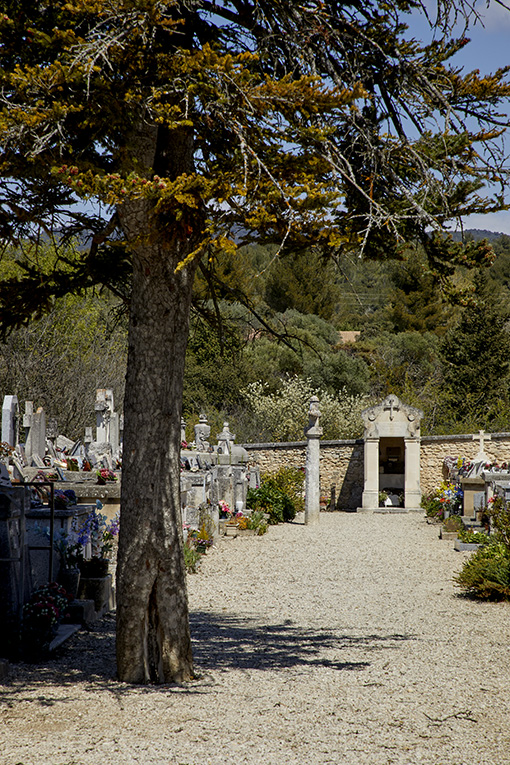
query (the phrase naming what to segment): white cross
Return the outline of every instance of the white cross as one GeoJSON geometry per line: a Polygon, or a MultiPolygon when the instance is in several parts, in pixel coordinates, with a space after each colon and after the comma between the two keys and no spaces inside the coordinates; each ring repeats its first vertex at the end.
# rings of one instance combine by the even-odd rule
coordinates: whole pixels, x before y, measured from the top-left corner
{"type": "Polygon", "coordinates": [[[484,430],[479,430],[478,435],[473,435],[472,440],[479,440],[479,453],[482,454],[484,453],[484,443],[486,439],[488,441],[492,439],[490,434],[486,434],[484,430]]]}

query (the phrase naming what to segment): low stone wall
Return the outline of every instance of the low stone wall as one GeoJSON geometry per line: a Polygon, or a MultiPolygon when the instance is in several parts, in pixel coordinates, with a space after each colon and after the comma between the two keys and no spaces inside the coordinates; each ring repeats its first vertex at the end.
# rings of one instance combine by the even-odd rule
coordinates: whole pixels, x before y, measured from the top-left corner
{"type": "MultiPolygon", "coordinates": [[[[360,506],[363,488],[363,474],[364,468],[363,461],[364,445],[363,440],[346,440],[344,441],[321,441],[320,448],[320,478],[321,494],[329,497],[333,486],[335,487],[336,503],[338,509],[347,510],[355,509],[360,506]]],[[[244,448],[248,451],[251,460],[257,464],[260,469],[261,473],[275,471],[282,467],[305,467],[306,442],[292,442],[288,443],[245,444],[244,448]]]]}
{"type": "MultiPolygon", "coordinates": [[[[436,487],[443,478],[443,463],[446,456],[456,458],[461,457],[472,461],[479,451],[479,437],[470,435],[434,436],[425,436],[421,438],[421,487],[423,495],[436,487]]],[[[499,463],[504,462],[510,462],[510,432],[491,434],[491,440],[485,440],[484,450],[487,455],[489,462],[499,463]]]]}
{"type": "MultiPolygon", "coordinates": [[[[321,441],[320,470],[321,494],[330,497],[331,487],[335,486],[336,506],[338,510],[354,510],[361,505],[364,480],[364,441],[360,440],[321,441]]],[[[443,478],[443,465],[445,457],[462,457],[472,461],[479,449],[478,436],[464,435],[425,436],[421,438],[421,474],[420,479],[422,492],[427,493],[437,486],[443,478]]],[[[262,473],[275,471],[282,467],[305,467],[306,441],[284,443],[245,444],[244,447],[249,453],[251,460],[258,465],[262,473]]],[[[491,441],[485,441],[485,452],[491,462],[510,462],[510,433],[497,433],[491,435],[491,441]]]]}

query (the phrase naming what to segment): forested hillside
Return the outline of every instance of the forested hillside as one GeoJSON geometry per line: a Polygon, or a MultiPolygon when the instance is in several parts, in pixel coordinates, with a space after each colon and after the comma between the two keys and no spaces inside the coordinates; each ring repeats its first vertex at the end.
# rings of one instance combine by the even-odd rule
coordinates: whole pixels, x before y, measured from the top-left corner
{"type": "MultiPolygon", "coordinates": [[[[457,269],[454,280],[459,293],[454,297],[443,294],[440,283],[418,253],[404,252],[400,261],[367,261],[348,255],[325,263],[312,249],[277,256],[275,248],[252,245],[223,260],[214,296],[201,275],[197,277],[185,379],[183,413],[188,425],[188,438],[201,410],[207,413],[214,435],[227,417],[238,440],[301,439],[306,403],[315,390],[321,397],[325,437],[353,437],[361,434],[360,410],[391,391],[424,411],[424,433],[464,432],[479,429],[508,430],[510,426],[509,374],[510,237],[502,234],[491,242],[497,257],[491,267],[477,271],[457,269]],[[358,332],[355,342],[343,342],[342,332],[358,332]]],[[[81,437],[85,426],[92,424],[95,387],[113,387],[118,408],[122,405],[126,357],[126,321],[115,297],[106,291],[57,300],[50,314],[11,334],[0,347],[0,394],[16,393],[20,401],[32,400],[58,419],[60,430],[72,437],[81,437]]],[[[489,232],[473,230],[465,238],[486,237],[489,232]]]]}

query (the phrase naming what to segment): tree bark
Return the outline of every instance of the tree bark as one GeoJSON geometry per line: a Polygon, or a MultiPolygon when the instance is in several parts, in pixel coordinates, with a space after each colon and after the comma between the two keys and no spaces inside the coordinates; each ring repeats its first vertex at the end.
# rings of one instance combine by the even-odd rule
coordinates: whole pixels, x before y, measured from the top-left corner
{"type": "MultiPolygon", "coordinates": [[[[193,670],[183,549],[180,498],[180,428],[183,378],[192,289],[196,261],[175,274],[175,268],[196,245],[197,237],[191,234],[190,221],[180,221],[164,228],[153,216],[151,203],[145,199],[121,205],[119,212],[122,227],[132,245],[133,273],[126,386],[120,533],[117,578],[117,667],[120,680],[132,683],[184,682],[192,678],[193,670]]],[[[195,232],[201,234],[201,213],[196,211],[195,232]]]]}

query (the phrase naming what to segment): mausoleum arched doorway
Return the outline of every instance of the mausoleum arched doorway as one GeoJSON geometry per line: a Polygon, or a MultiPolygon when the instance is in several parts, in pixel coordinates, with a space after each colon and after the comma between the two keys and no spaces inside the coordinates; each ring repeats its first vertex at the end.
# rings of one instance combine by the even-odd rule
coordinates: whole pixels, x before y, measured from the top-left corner
{"type": "Polygon", "coordinates": [[[364,440],[364,487],[362,503],[362,510],[375,510],[379,508],[379,491],[383,490],[394,489],[396,494],[404,493],[404,504],[407,510],[420,509],[421,496],[420,481],[420,421],[424,413],[401,402],[395,394],[390,394],[382,403],[361,412],[365,427],[364,440]]]}

